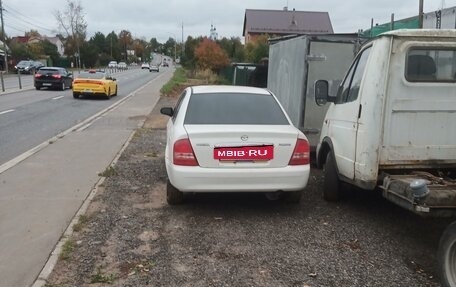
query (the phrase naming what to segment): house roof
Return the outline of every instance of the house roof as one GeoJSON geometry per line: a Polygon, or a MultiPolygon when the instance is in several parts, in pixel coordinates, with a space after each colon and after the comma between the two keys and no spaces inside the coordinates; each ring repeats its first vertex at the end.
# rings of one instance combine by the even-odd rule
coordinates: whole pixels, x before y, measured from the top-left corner
{"type": "Polygon", "coordinates": [[[328,12],[301,11],[289,10],[268,10],[246,9],[244,21],[243,37],[246,32],[251,33],[287,34],[333,34],[333,29],[328,12]]]}

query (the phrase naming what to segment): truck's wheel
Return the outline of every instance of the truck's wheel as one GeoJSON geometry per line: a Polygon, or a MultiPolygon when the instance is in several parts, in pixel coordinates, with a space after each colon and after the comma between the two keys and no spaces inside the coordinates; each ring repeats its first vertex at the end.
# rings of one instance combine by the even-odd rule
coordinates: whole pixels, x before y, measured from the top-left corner
{"type": "Polygon", "coordinates": [[[456,287],[456,222],[453,222],[446,228],[441,238],[439,243],[438,254],[438,263],[439,271],[442,287],[456,287]]]}
{"type": "Polygon", "coordinates": [[[176,205],[182,203],[184,198],[183,195],[183,193],[176,188],[171,184],[169,180],[167,182],[167,203],[170,205],[176,205]]]}
{"type": "Polygon", "coordinates": [[[341,188],[341,184],[338,175],[335,161],[331,152],[327,152],[326,161],[324,167],[324,175],[323,194],[323,198],[327,201],[338,201],[340,198],[341,188]]]}

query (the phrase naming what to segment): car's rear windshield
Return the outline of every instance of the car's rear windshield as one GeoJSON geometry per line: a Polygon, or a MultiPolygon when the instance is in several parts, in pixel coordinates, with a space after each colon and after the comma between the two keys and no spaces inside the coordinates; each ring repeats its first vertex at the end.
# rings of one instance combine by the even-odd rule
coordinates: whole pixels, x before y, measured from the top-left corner
{"type": "Polygon", "coordinates": [[[77,74],[77,78],[96,79],[102,79],[104,77],[104,73],[95,73],[81,72],[78,76],[77,74]]]}
{"type": "Polygon", "coordinates": [[[184,124],[200,124],[235,125],[240,124],[263,125],[288,125],[289,123],[285,115],[277,102],[272,95],[235,93],[205,93],[203,94],[192,94],[190,98],[184,122],[184,124]]]}
{"type": "Polygon", "coordinates": [[[60,73],[58,69],[40,68],[42,69],[39,69],[38,73],[43,74],[50,74],[55,75],[53,74],[58,74],[60,73]]]}
{"type": "Polygon", "coordinates": [[[21,61],[16,65],[19,66],[28,66],[32,64],[32,62],[30,61],[21,61]]]}

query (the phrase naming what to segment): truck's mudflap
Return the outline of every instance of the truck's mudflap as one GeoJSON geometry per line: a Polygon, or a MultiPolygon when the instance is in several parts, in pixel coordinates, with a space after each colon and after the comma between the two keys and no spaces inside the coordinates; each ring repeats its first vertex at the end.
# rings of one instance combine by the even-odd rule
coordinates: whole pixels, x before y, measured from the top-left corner
{"type": "Polygon", "coordinates": [[[406,175],[384,175],[383,184],[379,186],[382,190],[383,196],[394,203],[415,213],[423,216],[450,217],[456,215],[456,179],[453,177],[446,176],[439,177],[427,172],[416,171],[406,175]],[[421,185],[417,190],[416,185],[419,182],[421,185]]]}

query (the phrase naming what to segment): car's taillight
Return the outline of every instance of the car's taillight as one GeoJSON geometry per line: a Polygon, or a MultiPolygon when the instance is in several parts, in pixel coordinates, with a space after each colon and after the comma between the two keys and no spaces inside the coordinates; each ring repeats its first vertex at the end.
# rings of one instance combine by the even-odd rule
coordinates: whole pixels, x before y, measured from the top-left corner
{"type": "Polygon", "coordinates": [[[61,77],[61,75],[52,75],[53,78],[60,79],[61,77]]]}
{"type": "Polygon", "coordinates": [[[36,73],[34,77],[36,78],[40,78],[41,76],[41,74],[37,73],[36,73]]]}
{"type": "Polygon", "coordinates": [[[298,138],[296,144],[296,145],[289,163],[289,165],[304,165],[309,164],[310,160],[310,149],[309,144],[307,140],[298,138]]]}
{"type": "Polygon", "coordinates": [[[194,154],[190,141],[187,137],[186,139],[182,139],[177,141],[174,143],[173,152],[173,162],[175,165],[190,166],[197,166],[199,165],[194,154]]]}

